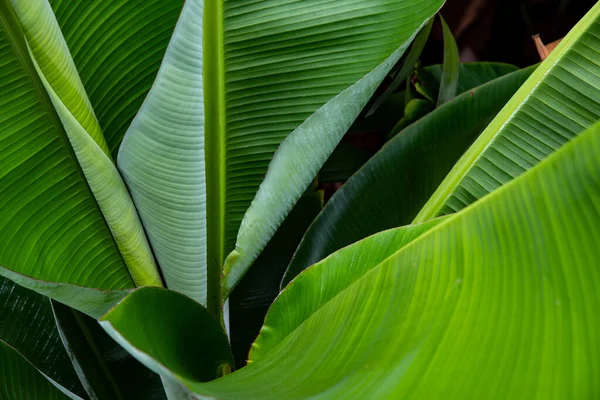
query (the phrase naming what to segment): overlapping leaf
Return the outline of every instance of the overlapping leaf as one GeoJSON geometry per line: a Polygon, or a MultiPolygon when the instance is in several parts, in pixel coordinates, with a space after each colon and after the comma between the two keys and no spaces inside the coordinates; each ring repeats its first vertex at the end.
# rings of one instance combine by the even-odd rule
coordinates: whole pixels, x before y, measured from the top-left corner
{"type": "MultiPolygon", "coordinates": [[[[81,384],[65,349],[58,330],[56,326],[50,299],[34,292],[23,288],[9,280],[4,278],[0,278],[0,341],[11,347],[27,360],[30,364],[64,389],[84,398],[86,394],[81,384]]],[[[0,374],[4,380],[7,376],[0,374]]]]}
{"type": "MultiPolygon", "coordinates": [[[[513,72],[465,93],[408,127],[391,140],[354,175],[329,201],[307,232],[293,258],[283,282],[283,286],[306,267],[321,260],[334,251],[377,232],[410,223],[454,164],[532,72],[531,69],[513,72]]],[[[470,68],[465,67],[463,76],[467,77],[470,68]]]]}
{"type": "Polygon", "coordinates": [[[33,399],[56,400],[67,400],[69,397],[51,384],[47,379],[13,348],[0,340],[0,375],[2,378],[0,381],[0,398],[8,400],[29,400],[33,399]]]}
{"type": "Polygon", "coordinates": [[[148,332],[139,321],[126,322],[127,307],[117,306],[121,327],[106,327],[119,333],[125,346],[155,371],[183,382],[193,392],[216,399],[339,398],[429,398],[442,396],[452,399],[475,398],[592,398],[600,389],[596,372],[600,366],[600,324],[598,320],[600,276],[596,264],[599,254],[600,224],[600,124],[596,125],[527,173],[468,208],[438,224],[360,276],[341,284],[337,278],[365,264],[361,259],[390,245],[378,239],[390,238],[384,232],[341,251],[298,277],[274,303],[254,351],[256,362],[222,379],[206,383],[199,382],[178,366],[171,369],[156,347],[151,358],[139,353],[146,345],[137,332],[148,332]]]}
{"type": "Polygon", "coordinates": [[[279,183],[267,183],[258,196],[238,237],[237,249],[226,266],[227,295],[266,244],[294,203],[301,195],[384,76],[398,59],[423,23],[441,6],[442,1],[406,0],[381,0],[340,2],[330,1],[205,2],[190,0],[185,6],[180,21],[182,34],[175,34],[171,42],[172,56],[167,55],[155,86],[133,125],[119,157],[119,164],[128,180],[132,192],[171,287],[188,294],[214,310],[215,299],[206,298],[206,289],[217,285],[225,255],[233,249],[241,221],[267,172],[267,181],[277,180],[283,170],[297,170],[276,190],[268,188],[279,183]],[[275,151],[286,136],[293,143],[283,144],[268,174],[267,167],[275,151]],[[181,243],[194,243],[195,254],[182,253],[181,243]],[[165,165],[172,165],[168,176],[160,174],[165,165]],[[266,190],[277,200],[275,206],[269,203],[266,190]],[[197,165],[203,163],[207,166],[204,175],[197,165]],[[193,224],[197,229],[176,229],[193,224]],[[202,27],[190,22],[202,19],[202,27]],[[308,145],[308,137],[319,146],[308,145]],[[166,110],[162,115],[151,109],[166,110]],[[207,255],[202,251],[206,239],[207,255]],[[253,221],[261,218],[260,226],[253,221]]]}
{"type": "Polygon", "coordinates": [[[415,221],[424,221],[433,217],[458,211],[523,173],[552,153],[600,118],[600,2],[587,14],[527,81],[452,170],[417,217],[415,221]]]}
{"type": "Polygon", "coordinates": [[[69,283],[104,289],[131,287],[133,283],[113,238],[83,175],[60,122],[30,60],[17,20],[5,0],[0,5],[0,51],[2,55],[0,65],[0,83],[3,95],[0,99],[0,172],[0,265],[39,279],[69,283]]]}
{"type": "Polygon", "coordinates": [[[128,400],[137,398],[147,400],[165,400],[165,395],[160,377],[144,367],[124,349],[106,334],[97,321],[53,300],[52,305],[57,326],[63,339],[67,351],[77,369],[79,379],[83,382],[90,397],[95,400],[128,400]]]}

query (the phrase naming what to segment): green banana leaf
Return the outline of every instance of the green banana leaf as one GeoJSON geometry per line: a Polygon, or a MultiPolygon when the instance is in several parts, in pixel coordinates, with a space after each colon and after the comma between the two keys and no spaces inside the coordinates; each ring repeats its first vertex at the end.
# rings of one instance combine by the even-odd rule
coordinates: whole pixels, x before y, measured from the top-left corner
{"type": "Polygon", "coordinates": [[[451,31],[447,24],[440,14],[440,19],[443,32],[444,54],[443,66],[440,84],[440,88],[437,100],[437,107],[451,100],[456,96],[459,78],[459,74],[460,64],[458,47],[451,31]]]}
{"type": "MultiPolygon", "coordinates": [[[[600,251],[600,122],[521,176],[462,211],[447,218],[402,247],[399,241],[396,253],[366,269],[364,265],[391,244],[377,238],[390,238],[384,232],[339,252],[300,275],[278,298],[270,310],[248,366],[208,384],[193,378],[182,355],[159,350],[174,340],[151,341],[158,320],[135,318],[153,306],[131,296],[103,317],[102,325],[149,368],[185,384],[190,391],[213,399],[346,398],[493,398],[594,398],[600,390],[597,372],[600,367],[600,323],[598,319],[600,274],[596,266],[600,251]],[[349,271],[362,270],[354,279],[339,282],[349,271]],[[353,257],[352,247],[356,248],[360,257],[353,257]]],[[[190,333],[182,326],[173,327],[162,323],[164,337],[185,338],[190,333]]],[[[195,303],[187,301],[160,316],[185,311],[195,303]]],[[[161,289],[147,288],[146,292],[172,294],[161,289]]]]}
{"type": "Polygon", "coordinates": [[[122,138],[152,85],[185,0],[115,0],[99,2],[83,1],[49,0],[82,82],[85,88],[112,155],[116,157],[122,138]]]}
{"type": "Polygon", "coordinates": [[[12,347],[0,340],[0,378],[0,399],[5,400],[29,400],[33,399],[54,400],[68,400],[69,397],[51,384],[44,376],[12,347]]]}
{"type": "MultiPolygon", "coordinates": [[[[31,59],[22,26],[12,6],[27,10],[33,5],[43,5],[46,1],[24,2],[1,0],[0,5],[0,48],[2,63],[0,70],[0,87],[3,94],[0,104],[0,114],[2,153],[0,157],[0,222],[0,265],[39,279],[105,289],[131,287],[133,283],[113,238],[83,175],[61,122],[31,59]]],[[[126,128],[132,119],[153,81],[181,7],[182,1],[119,0],[108,2],[72,2],[53,0],[52,5],[77,69],[94,108],[101,128],[105,131],[109,148],[115,153],[126,128]]],[[[38,25],[44,27],[48,20],[38,25]]]]}
{"type": "Polygon", "coordinates": [[[420,28],[442,5],[443,0],[380,0],[337,2],[314,0],[302,1],[272,1],[248,3],[187,0],[154,86],[127,133],[118,156],[118,164],[127,182],[169,287],[193,297],[214,313],[222,299],[218,297],[222,265],[228,252],[233,252],[225,268],[224,299],[228,295],[267,243],[385,76],[402,54],[420,28]]]}
{"type": "Polygon", "coordinates": [[[382,230],[409,224],[457,161],[478,135],[533,72],[533,67],[505,75],[463,94],[435,110],[394,137],[335,193],[306,233],[290,264],[282,282],[283,287],[303,270],[341,248],[382,230]]]}
{"type": "Polygon", "coordinates": [[[2,94],[0,98],[0,141],[2,148],[0,155],[0,252],[0,265],[42,280],[62,282],[103,289],[132,287],[133,283],[103,216],[87,184],[58,117],[27,53],[27,47],[15,16],[6,0],[0,2],[0,83],[2,94]]]}
{"type": "MultiPolygon", "coordinates": [[[[59,332],[56,326],[50,299],[20,286],[5,278],[0,278],[0,341],[11,347],[27,360],[29,364],[37,369],[54,383],[63,389],[80,397],[86,397],[86,393],[81,384],[64,346],[59,332]]],[[[6,375],[0,374],[4,380],[6,375]]]]}
{"type": "Polygon", "coordinates": [[[106,290],[90,288],[76,285],[44,281],[30,277],[0,266],[0,276],[9,279],[23,287],[49,297],[71,307],[96,319],[104,314],[126,296],[133,289],[122,289],[106,290]]]}
{"type": "Polygon", "coordinates": [[[280,292],[279,286],[284,273],[301,239],[310,224],[322,209],[323,205],[323,191],[314,191],[301,197],[264,250],[229,298],[229,319],[230,333],[229,338],[235,363],[238,368],[246,364],[248,353],[252,343],[258,335],[269,307],[280,292]]]}
{"type": "Polygon", "coordinates": [[[451,171],[416,218],[416,222],[425,221],[433,217],[458,211],[523,173],[573,138],[600,118],[600,10],[598,2],[567,36],[515,95],[451,171]]]}
{"type": "Polygon", "coordinates": [[[233,361],[227,337],[221,326],[204,307],[179,293],[160,288],[146,287],[137,289],[100,319],[100,323],[116,342],[122,345],[132,336],[136,337],[140,346],[136,351],[125,347],[131,354],[146,366],[151,360],[159,358],[164,363],[159,374],[166,376],[162,370],[172,369],[191,379],[203,382],[212,380],[231,370],[233,361]],[[177,331],[178,340],[170,340],[168,336],[177,331]],[[145,325],[148,329],[140,330],[145,325]]]}
{"type": "Polygon", "coordinates": [[[126,400],[133,399],[156,400],[165,400],[165,395],[160,377],[143,366],[118,344],[108,336],[95,319],[93,319],[57,302],[53,301],[52,307],[61,336],[66,345],[66,349],[77,368],[79,378],[84,384],[91,398],[97,400],[126,400]]]}

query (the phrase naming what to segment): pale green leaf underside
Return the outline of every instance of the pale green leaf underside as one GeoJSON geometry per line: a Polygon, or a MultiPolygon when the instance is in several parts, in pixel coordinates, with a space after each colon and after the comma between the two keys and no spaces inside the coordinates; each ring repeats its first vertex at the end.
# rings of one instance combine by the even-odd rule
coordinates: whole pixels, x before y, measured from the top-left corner
{"type": "Polygon", "coordinates": [[[12,0],[15,12],[22,26],[33,63],[62,123],[89,185],[114,237],[124,261],[137,285],[162,285],[154,259],[135,208],[126,187],[117,171],[86,93],[50,5],[47,1],[32,2],[19,0],[12,0]]]}
{"type": "MultiPolygon", "coordinates": [[[[441,4],[441,2],[430,2],[428,7],[420,6],[414,0],[411,7],[422,10],[419,15],[412,15],[405,7],[398,10],[404,12],[403,19],[411,22],[412,31],[407,30],[397,34],[395,47],[379,65],[317,110],[284,139],[269,165],[267,173],[242,221],[234,249],[227,258],[225,266],[224,298],[228,295],[265,246],[289,211],[308,186],[370,98],[381,81],[402,55],[418,31],[441,4]]],[[[364,1],[360,7],[366,7],[361,11],[368,16],[376,5],[364,1]]],[[[371,51],[363,47],[366,43],[358,41],[353,44],[353,51],[361,50],[367,54],[371,51]]],[[[383,33],[382,26],[371,23],[368,27],[375,32],[383,33]]],[[[340,61],[337,57],[337,49],[332,52],[332,58],[340,61]]],[[[328,71],[338,71],[333,65],[328,71]]],[[[268,116],[261,126],[267,126],[268,116]]],[[[343,66],[353,71],[344,61],[343,66]]],[[[351,4],[350,8],[354,10],[357,4],[351,4]]],[[[246,174],[245,169],[240,171],[241,176],[246,174]]],[[[319,93],[311,83],[312,90],[319,93]]],[[[257,132],[254,137],[261,137],[257,132]]],[[[287,99],[285,103],[294,101],[287,99]]],[[[246,162],[251,163],[245,156],[246,162]]],[[[301,101],[308,100],[303,97],[301,101]]]]}
{"type": "Polygon", "coordinates": [[[104,289],[119,289],[133,286],[130,276],[109,230],[72,151],[61,123],[32,64],[16,20],[8,10],[10,6],[3,0],[0,3],[0,121],[0,229],[0,265],[38,279],[68,283],[104,289]]]}
{"type": "Polygon", "coordinates": [[[152,89],[127,132],[119,151],[118,164],[132,194],[168,288],[184,293],[206,306],[207,300],[206,226],[206,189],[204,161],[204,120],[202,66],[202,2],[197,0],[187,0],[152,89]]]}
{"type": "Polygon", "coordinates": [[[100,317],[127,295],[132,290],[128,289],[100,290],[72,284],[51,282],[33,278],[0,266],[0,276],[7,278],[21,286],[46,296],[80,311],[96,319],[100,317]]]}
{"type": "MultiPolygon", "coordinates": [[[[523,176],[433,228],[369,271],[322,306],[258,361],[222,379],[204,384],[187,380],[188,387],[198,393],[218,399],[337,398],[435,398],[460,399],[468,398],[539,399],[594,398],[600,391],[600,322],[598,318],[600,278],[597,261],[600,256],[600,125],[596,125],[523,176]]],[[[318,303],[318,296],[330,289],[315,278],[316,289],[308,296],[304,290],[280,309],[276,301],[267,317],[271,336],[291,325],[307,304],[318,303]]],[[[337,268],[346,270],[358,260],[349,255],[346,261],[337,263],[337,268]]]]}
{"type": "Polygon", "coordinates": [[[533,74],[453,169],[414,221],[422,222],[439,215],[456,212],[523,173],[559,148],[597,120],[600,116],[600,2],[589,12],[533,74]]]}

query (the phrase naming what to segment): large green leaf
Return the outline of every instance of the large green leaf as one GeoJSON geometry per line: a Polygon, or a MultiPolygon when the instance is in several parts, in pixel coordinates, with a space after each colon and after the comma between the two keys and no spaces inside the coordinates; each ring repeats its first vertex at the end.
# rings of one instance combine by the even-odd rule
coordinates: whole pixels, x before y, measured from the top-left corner
{"type": "Polygon", "coordinates": [[[563,145],[600,118],[600,3],[597,3],[534,73],[455,166],[414,221],[424,221],[433,217],[458,211],[523,173],[563,145]]]}
{"type": "Polygon", "coordinates": [[[137,289],[100,319],[100,324],[116,341],[131,352],[140,362],[163,375],[163,370],[171,370],[192,380],[207,381],[214,379],[231,368],[233,362],[227,337],[220,324],[208,313],[204,307],[179,293],[160,288],[148,287],[137,289]],[[157,359],[164,363],[160,366],[153,360],[157,359]],[[134,349],[130,344],[131,340],[138,346],[134,349]]]}
{"type": "Polygon", "coordinates": [[[34,67],[59,117],[89,186],[99,206],[132,277],[136,285],[163,285],[155,264],[153,256],[129,193],[113,162],[101,129],[52,9],[48,1],[11,0],[14,12],[20,24],[26,43],[26,48],[20,49],[23,53],[28,52],[34,67]]]}
{"type": "MultiPolygon", "coordinates": [[[[242,220],[234,249],[225,260],[224,271],[223,295],[224,299],[235,286],[267,243],[293,206],[312,181],[322,166],[361,111],[366,105],[380,83],[403,53],[416,33],[416,30],[401,46],[373,70],[317,110],[284,139],[271,161],[266,175],[242,220]]],[[[417,24],[423,20],[416,19],[417,24]]]]}
{"type": "MultiPolygon", "coordinates": [[[[119,339],[121,344],[135,355],[141,352],[145,354],[138,358],[153,370],[158,372],[168,379],[195,375],[198,367],[185,360],[186,354],[168,354],[167,348],[171,342],[182,343],[181,348],[193,348],[199,345],[197,337],[193,333],[196,328],[193,324],[183,325],[175,330],[163,319],[165,315],[186,314],[188,320],[203,319],[202,314],[195,316],[200,307],[190,301],[184,302],[182,295],[172,304],[165,303],[166,312],[154,319],[131,321],[133,313],[151,312],[152,304],[144,304],[144,298],[127,298],[128,306],[118,305],[100,320],[108,332],[119,339]],[[161,326],[161,341],[144,338],[144,332],[156,329],[149,326],[155,322],[161,326]]],[[[342,274],[336,273],[333,267],[327,270],[335,273],[324,277],[321,276],[323,284],[329,287],[327,293],[313,299],[320,301],[321,306],[350,284],[404,245],[415,239],[428,230],[440,223],[442,218],[418,226],[404,227],[389,231],[383,232],[368,239],[361,245],[350,246],[328,259],[328,265],[338,262],[345,262],[347,258],[353,258],[357,260],[353,268],[346,271],[342,274]]],[[[160,295],[166,298],[170,292],[146,289],[147,296],[160,295]]],[[[296,314],[296,321],[301,321],[303,314],[296,314]]],[[[291,332],[295,327],[293,323],[286,326],[291,332]]],[[[305,312],[315,312],[308,306],[305,312]]],[[[229,301],[235,299],[235,291],[229,301]]],[[[257,272],[253,270],[246,278],[257,272]]],[[[257,351],[251,354],[255,359],[257,351]]],[[[322,286],[316,286],[313,290],[317,290],[322,286]]],[[[275,235],[274,239],[282,240],[275,235]]],[[[277,339],[271,336],[271,341],[277,339]]],[[[259,345],[253,345],[255,350],[259,345]]],[[[291,227],[281,226],[286,229],[291,227]]]]}
{"type": "MultiPolygon", "coordinates": [[[[269,313],[255,352],[261,352],[254,363],[219,380],[203,383],[190,378],[184,371],[163,369],[164,360],[143,358],[151,369],[182,381],[192,391],[214,399],[343,398],[463,398],[538,399],[595,398],[600,391],[597,372],[600,367],[600,322],[597,316],[600,305],[600,272],[598,268],[600,227],[600,123],[525,174],[461,212],[449,217],[343,287],[336,278],[346,276],[347,270],[361,269],[362,259],[382,248],[373,237],[356,244],[345,258],[340,252],[302,274],[279,296],[269,313]]],[[[120,330],[126,347],[137,355],[138,335],[127,333],[152,331],[134,322],[120,330]]]]}
{"type": "Polygon", "coordinates": [[[335,193],[307,232],[293,258],[283,282],[283,286],[305,268],[321,260],[336,250],[382,230],[409,224],[459,158],[533,71],[533,67],[503,76],[459,96],[407,128],[392,139],[335,193]]]}
{"type": "MultiPolygon", "coordinates": [[[[206,188],[204,144],[203,66],[202,49],[202,1],[188,0],[185,4],[153,87],[139,112],[128,130],[119,152],[118,162],[138,209],[169,288],[186,294],[206,306],[209,281],[207,266],[206,188]]],[[[218,294],[219,286],[210,288],[218,294]]]]}
{"type": "Polygon", "coordinates": [[[0,381],[0,400],[29,400],[33,399],[52,400],[64,400],[70,398],[55,387],[38,371],[24,358],[13,348],[0,340],[0,381]]]}
{"type": "Polygon", "coordinates": [[[128,182],[160,263],[173,289],[183,291],[214,310],[220,299],[206,298],[206,289],[217,295],[221,268],[226,254],[233,249],[241,221],[266,174],[267,182],[259,193],[240,233],[236,253],[230,258],[226,291],[230,291],[266,244],[292,206],[301,195],[384,76],[398,59],[424,22],[439,9],[443,1],[411,0],[325,1],[206,2],[189,0],[184,8],[178,27],[183,34],[175,34],[155,85],[128,133],[119,155],[119,164],[128,182]],[[297,175],[289,173],[282,187],[271,191],[284,169],[299,170],[297,175]],[[276,201],[276,207],[265,203],[267,191],[278,199],[285,195],[286,201],[276,201]],[[179,243],[195,243],[195,253],[182,252],[179,243]],[[267,174],[268,165],[280,143],[280,150],[267,174]],[[280,161],[299,164],[290,169],[280,161]],[[158,172],[170,165],[169,175],[158,172]],[[193,224],[197,229],[179,229],[193,224]],[[204,163],[205,175],[197,167],[204,163]],[[252,221],[257,218],[261,220],[260,227],[252,221]],[[159,223],[158,216],[169,215],[159,223]],[[313,155],[299,157],[310,150],[313,155]],[[162,113],[151,112],[158,107],[162,113]]]}
{"type": "Polygon", "coordinates": [[[52,306],[59,330],[67,351],[77,369],[78,374],[91,398],[97,400],[126,400],[133,399],[156,400],[164,400],[165,396],[160,377],[143,366],[124,349],[107,335],[95,319],[91,318],[57,302],[52,302],[52,306]]]}
{"type": "Polygon", "coordinates": [[[64,282],[103,289],[131,287],[133,283],[113,238],[83,175],[61,124],[31,61],[17,21],[6,0],[1,0],[0,6],[0,83],[2,93],[0,103],[0,196],[0,265],[41,280],[64,282]]]}
{"type": "Polygon", "coordinates": [[[0,340],[13,348],[26,358],[29,363],[62,388],[81,397],[85,397],[87,393],[83,389],[63,344],[55,322],[50,299],[34,292],[21,287],[5,278],[0,278],[0,340]]]}
{"type": "Polygon", "coordinates": [[[124,134],[147,94],[154,80],[183,4],[183,0],[130,0],[92,1],[50,0],[53,10],[89,98],[111,153],[115,157],[124,134]]]}

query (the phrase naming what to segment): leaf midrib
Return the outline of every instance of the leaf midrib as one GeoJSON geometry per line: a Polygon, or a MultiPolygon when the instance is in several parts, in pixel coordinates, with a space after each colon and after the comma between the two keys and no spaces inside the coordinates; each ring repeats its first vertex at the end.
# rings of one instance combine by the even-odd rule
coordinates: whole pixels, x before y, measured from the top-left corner
{"type": "Polygon", "coordinates": [[[226,119],[225,114],[225,66],[224,43],[224,20],[223,1],[204,1],[203,30],[203,75],[205,130],[205,165],[207,204],[206,220],[207,228],[207,309],[215,316],[220,316],[221,298],[220,292],[221,282],[221,268],[225,255],[225,172],[226,168],[225,161],[226,157],[225,130],[226,119]]]}

